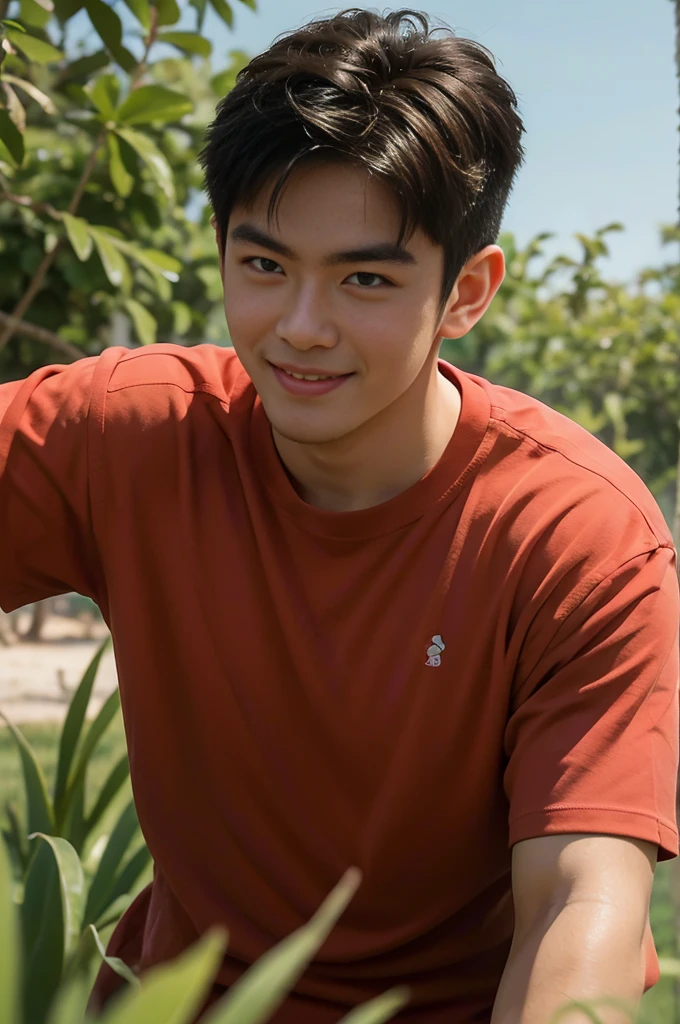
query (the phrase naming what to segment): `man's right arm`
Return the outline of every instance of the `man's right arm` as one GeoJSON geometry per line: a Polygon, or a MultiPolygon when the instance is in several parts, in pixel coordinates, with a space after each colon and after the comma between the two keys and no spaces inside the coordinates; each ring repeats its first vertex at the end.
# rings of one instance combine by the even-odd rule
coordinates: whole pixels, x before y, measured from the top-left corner
{"type": "Polygon", "coordinates": [[[97,599],[101,579],[91,521],[89,460],[89,413],[96,356],[67,365],[51,365],[37,370],[25,379],[0,385],[0,607],[7,611],[50,596],[75,591],[97,599]]]}

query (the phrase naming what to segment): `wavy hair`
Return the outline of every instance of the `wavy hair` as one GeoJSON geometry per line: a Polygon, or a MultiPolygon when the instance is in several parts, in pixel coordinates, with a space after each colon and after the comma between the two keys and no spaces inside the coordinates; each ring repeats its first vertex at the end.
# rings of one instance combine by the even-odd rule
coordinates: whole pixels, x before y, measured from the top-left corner
{"type": "Polygon", "coordinates": [[[219,103],[200,155],[208,195],[223,241],[234,205],[249,205],[273,182],[268,217],[275,217],[283,188],[296,166],[316,160],[350,163],[364,168],[392,189],[402,214],[398,243],[419,227],[444,253],[441,311],[466,261],[486,246],[497,241],[506,204],[524,154],[521,140],[524,129],[513,88],[497,73],[493,56],[485,47],[446,28],[431,28],[427,14],[405,8],[385,15],[353,7],[324,20],[316,20],[278,39],[239,72],[234,89],[219,103]]]}

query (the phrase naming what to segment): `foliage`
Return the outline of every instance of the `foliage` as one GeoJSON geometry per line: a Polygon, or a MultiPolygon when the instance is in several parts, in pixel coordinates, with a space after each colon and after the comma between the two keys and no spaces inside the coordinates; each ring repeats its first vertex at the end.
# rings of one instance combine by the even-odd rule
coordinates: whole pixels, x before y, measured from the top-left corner
{"type": "Polygon", "coordinates": [[[25,791],[27,828],[23,828],[16,806],[6,805],[9,827],[3,834],[12,857],[20,900],[25,970],[21,999],[25,1020],[43,1022],[61,980],[74,972],[88,971],[97,956],[98,931],[115,923],[131,901],[134,886],[151,860],[146,844],[138,845],[139,827],[133,802],[128,802],[109,835],[96,834],[130,772],[126,753],[114,764],[89,809],[84,805],[88,770],[99,743],[121,708],[118,690],[113,691],[87,728],[85,718],[99,664],[110,642],[109,637],[98,648],[72,698],[60,736],[56,773],[52,792],[48,792],[42,768],[24,734],[0,712],[7,723],[21,760],[25,791]],[[80,861],[87,847],[88,856],[80,861]]]}
{"type": "MultiPolygon", "coordinates": [[[[39,365],[99,353],[106,344],[117,343],[117,325],[132,324],[138,344],[162,340],[188,344],[225,338],[224,318],[219,316],[220,282],[214,240],[207,213],[191,216],[202,182],[196,156],[207,122],[248,56],[231,50],[226,67],[214,74],[210,67],[211,41],[199,33],[209,6],[229,24],[233,13],[225,0],[184,2],[132,0],[120,15],[101,0],[11,0],[6,20],[0,22],[0,295],[0,309],[48,332],[46,343],[24,329],[10,337],[0,315],[0,380],[23,376],[39,365]],[[78,50],[67,56],[74,17],[90,19],[91,30],[78,50]],[[193,8],[197,31],[172,29],[193,8]]],[[[8,1],[0,0],[0,19],[8,1]]]]}
{"type": "MultiPolygon", "coordinates": [[[[139,980],[119,959],[105,957],[95,926],[85,926],[83,873],[77,853],[67,841],[45,837],[34,862],[40,862],[42,888],[26,889],[20,908],[15,904],[10,861],[0,840],[0,948],[6,951],[0,966],[0,1020],[23,1024],[77,1024],[83,1022],[94,973],[91,963],[86,969],[81,952],[86,945],[94,949],[129,983],[100,1017],[102,1024],[190,1024],[202,1006],[227,944],[227,933],[214,929],[173,962],[151,969],[139,980]]],[[[268,1021],[324,942],[362,880],[357,868],[350,868],[310,920],[268,952],[242,976],[204,1017],[205,1024],[257,1024],[268,1021]]],[[[408,1001],[408,990],[399,986],[355,1009],[344,1018],[345,1024],[380,1024],[390,1019],[408,1001]]]]}
{"type": "MultiPolygon", "coordinates": [[[[543,232],[519,251],[511,234],[502,237],[508,273],[488,312],[464,339],[444,341],[443,354],[463,369],[531,395],[575,420],[606,443],[642,477],[670,519],[676,474],[680,431],[680,265],[676,262],[640,272],[631,288],[605,280],[596,263],[609,253],[605,236],[623,227],[614,223],[599,229],[593,237],[577,233],[582,252],[579,261],[559,255],[534,272],[533,261],[543,255],[543,243],[553,235],[543,232]]],[[[661,240],[667,244],[680,241],[680,229],[665,228],[661,240]]]]}

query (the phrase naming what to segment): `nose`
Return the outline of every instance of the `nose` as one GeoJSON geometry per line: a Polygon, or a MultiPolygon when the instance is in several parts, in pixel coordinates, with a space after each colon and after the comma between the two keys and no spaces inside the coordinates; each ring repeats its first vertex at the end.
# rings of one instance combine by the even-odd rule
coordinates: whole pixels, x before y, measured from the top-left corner
{"type": "Polygon", "coordinates": [[[311,288],[301,289],[294,294],[286,310],[277,323],[277,335],[293,348],[303,351],[317,347],[332,348],[338,343],[337,331],[328,315],[328,303],[321,293],[320,289],[315,290],[311,288]]]}

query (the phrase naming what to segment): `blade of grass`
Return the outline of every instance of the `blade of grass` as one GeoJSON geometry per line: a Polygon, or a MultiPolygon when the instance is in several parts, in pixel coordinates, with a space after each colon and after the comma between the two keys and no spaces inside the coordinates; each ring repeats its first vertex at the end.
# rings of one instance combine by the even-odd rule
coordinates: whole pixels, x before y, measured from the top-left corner
{"type": "Polygon", "coordinates": [[[124,991],[115,1001],[110,1011],[99,1020],[97,1024],[189,1024],[200,1007],[224,953],[226,942],[225,932],[212,930],[178,958],[168,964],[150,969],[142,978],[140,989],[124,991]]]}
{"type": "Polygon", "coordinates": [[[78,943],[85,902],[85,885],[80,859],[74,848],[65,839],[38,833],[28,838],[41,838],[47,843],[52,852],[57,867],[62,906],[63,928],[63,945],[65,960],[73,953],[78,943]]]}
{"type": "Polygon", "coordinates": [[[19,1021],[19,992],[18,981],[20,970],[19,950],[20,946],[18,913],[12,898],[13,879],[10,860],[4,842],[0,839],[0,948],[3,952],[0,956],[0,1021],[9,1022],[19,1021]]]}
{"type": "Polygon", "coordinates": [[[56,819],[59,824],[65,816],[64,801],[69,775],[82,730],[94,683],[101,659],[111,641],[110,635],[98,648],[85,671],[71,701],[60,737],[59,751],[53,801],[56,819]]]}
{"type": "Polygon", "coordinates": [[[116,879],[108,898],[107,907],[121,896],[131,891],[150,862],[151,856],[148,846],[144,845],[137,850],[124,867],[116,879]]]}
{"type": "Polygon", "coordinates": [[[84,924],[94,923],[102,914],[112,900],[112,894],[118,869],[139,827],[134,801],[130,801],[121,814],[112,832],[91,884],[85,909],[84,924]]]}
{"type": "Polygon", "coordinates": [[[117,974],[135,988],[140,988],[140,982],[129,967],[118,957],[108,957],[95,926],[90,924],[87,929],[90,932],[97,949],[103,961],[117,974]]]}
{"type": "Polygon", "coordinates": [[[126,752],[119,760],[111,771],[103,785],[96,801],[85,822],[85,836],[88,838],[97,825],[129,775],[129,760],[126,752]]]}
{"type": "Polygon", "coordinates": [[[351,866],[326,898],[308,923],[296,930],[259,958],[230,988],[227,994],[205,1018],[204,1024],[263,1024],[268,1021],[301,976],[356,892],[362,877],[358,868],[351,866]]]}
{"type": "Polygon", "coordinates": [[[71,772],[63,802],[68,805],[80,781],[85,778],[91,756],[98,743],[120,708],[120,695],[116,688],[102,706],[98,714],[92,723],[83,742],[74,767],[71,772]]]}
{"type": "Polygon", "coordinates": [[[52,833],[54,829],[54,821],[53,810],[42,770],[34,752],[30,745],[21,732],[8,718],[4,712],[0,711],[0,715],[6,722],[16,743],[21,759],[26,797],[28,832],[41,832],[52,833]]]}
{"type": "Polygon", "coordinates": [[[409,1001],[411,992],[407,986],[398,986],[354,1009],[342,1018],[339,1024],[383,1024],[393,1018],[409,1001]]]}

